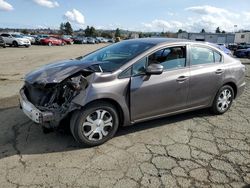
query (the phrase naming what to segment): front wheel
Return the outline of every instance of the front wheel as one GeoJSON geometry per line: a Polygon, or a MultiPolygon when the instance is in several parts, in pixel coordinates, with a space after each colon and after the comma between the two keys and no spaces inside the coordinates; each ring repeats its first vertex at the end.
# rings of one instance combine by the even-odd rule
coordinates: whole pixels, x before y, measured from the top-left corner
{"type": "Polygon", "coordinates": [[[90,146],[96,146],[102,144],[112,138],[115,134],[118,128],[119,124],[119,119],[118,114],[116,108],[112,104],[104,102],[97,102],[99,103],[94,103],[89,105],[84,109],[80,111],[74,112],[74,114],[72,115],[70,124],[71,132],[74,137],[80,144],[90,146]]]}
{"type": "Polygon", "coordinates": [[[17,42],[16,41],[12,41],[14,42],[12,43],[14,47],[18,47],[19,46],[17,42]]]}
{"type": "Polygon", "coordinates": [[[214,100],[213,105],[211,109],[213,113],[218,114],[218,115],[221,114],[225,113],[231,106],[234,98],[234,91],[232,87],[228,85],[224,85],[226,86],[221,87],[218,92],[214,100]]]}

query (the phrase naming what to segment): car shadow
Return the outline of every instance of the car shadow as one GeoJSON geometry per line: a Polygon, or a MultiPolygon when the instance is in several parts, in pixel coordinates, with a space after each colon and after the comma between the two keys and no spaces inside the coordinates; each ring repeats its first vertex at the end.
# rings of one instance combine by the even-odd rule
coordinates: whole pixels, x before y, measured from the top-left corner
{"type": "MultiPolygon", "coordinates": [[[[72,136],[68,131],[62,130],[58,130],[48,134],[44,134],[40,126],[30,121],[16,105],[15,107],[0,109],[0,125],[2,132],[0,132],[0,159],[14,155],[18,154],[21,155],[39,154],[59,152],[65,152],[74,150],[85,149],[90,149],[87,147],[80,147],[78,143],[74,140],[72,136]]],[[[121,127],[118,131],[115,137],[118,137],[141,131],[163,126],[168,126],[169,124],[176,123],[196,117],[212,116],[205,108],[204,110],[200,110],[177,115],[167,117],[158,119],[136,124],[132,126],[125,127],[121,127]]]]}

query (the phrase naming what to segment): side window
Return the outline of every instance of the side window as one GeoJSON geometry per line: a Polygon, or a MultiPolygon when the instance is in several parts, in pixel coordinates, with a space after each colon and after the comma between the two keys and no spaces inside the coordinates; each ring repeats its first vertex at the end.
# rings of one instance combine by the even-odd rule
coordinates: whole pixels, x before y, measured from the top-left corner
{"type": "Polygon", "coordinates": [[[222,55],[214,51],[214,58],[215,62],[221,62],[222,60],[222,55]]]}
{"type": "Polygon", "coordinates": [[[161,64],[164,68],[164,70],[176,69],[180,68],[185,67],[186,61],[186,47],[184,46],[181,46],[177,47],[171,47],[160,50],[156,52],[148,57],[148,65],[153,64],[161,64]]]}
{"type": "Polygon", "coordinates": [[[214,63],[214,55],[213,50],[203,47],[198,47],[192,46],[191,49],[191,65],[196,65],[205,64],[214,63]]]}
{"type": "Polygon", "coordinates": [[[147,61],[147,57],[145,57],[143,58],[134,64],[132,70],[132,75],[134,76],[142,74],[146,73],[145,72],[146,65],[147,61]]]}

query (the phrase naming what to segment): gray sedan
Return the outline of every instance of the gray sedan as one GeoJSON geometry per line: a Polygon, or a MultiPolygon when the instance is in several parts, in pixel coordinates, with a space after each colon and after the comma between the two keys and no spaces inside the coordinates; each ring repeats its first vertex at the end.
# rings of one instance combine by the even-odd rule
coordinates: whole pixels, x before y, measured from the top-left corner
{"type": "Polygon", "coordinates": [[[57,128],[61,123],[70,126],[73,137],[81,144],[92,146],[102,144],[114,136],[119,126],[126,126],[156,118],[203,108],[210,108],[214,114],[224,114],[230,107],[234,99],[242,94],[245,86],[245,66],[240,61],[229,56],[215,47],[204,43],[172,39],[152,38],[150,39],[137,39],[120,42],[103,48],[85,56],[52,64],[47,65],[26,75],[24,87],[20,91],[20,99],[21,107],[26,115],[35,122],[41,124],[44,129],[57,128]],[[66,119],[71,119],[68,124],[66,119]]]}

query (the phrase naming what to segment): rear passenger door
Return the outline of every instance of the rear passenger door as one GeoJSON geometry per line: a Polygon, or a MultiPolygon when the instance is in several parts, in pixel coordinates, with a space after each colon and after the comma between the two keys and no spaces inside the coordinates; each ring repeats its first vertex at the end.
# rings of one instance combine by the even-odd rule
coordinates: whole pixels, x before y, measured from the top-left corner
{"type": "Polygon", "coordinates": [[[224,73],[223,64],[223,57],[219,52],[212,48],[205,46],[193,45],[189,45],[190,65],[190,78],[189,85],[188,104],[187,108],[194,107],[201,107],[210,105],[223,82],[224,73]]]}

